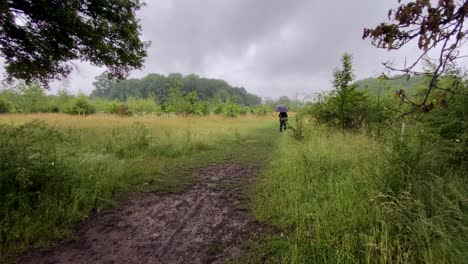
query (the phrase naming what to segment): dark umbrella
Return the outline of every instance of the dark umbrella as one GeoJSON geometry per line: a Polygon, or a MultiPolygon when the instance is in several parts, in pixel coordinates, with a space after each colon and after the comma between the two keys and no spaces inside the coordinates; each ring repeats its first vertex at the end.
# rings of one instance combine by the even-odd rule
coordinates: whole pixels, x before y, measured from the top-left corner
{"type": "Polygon", "coordinates": [[[288,112],[288,108],[283,104],[280,104],[276,106],[275,111],[276,112],[288,112]]]}

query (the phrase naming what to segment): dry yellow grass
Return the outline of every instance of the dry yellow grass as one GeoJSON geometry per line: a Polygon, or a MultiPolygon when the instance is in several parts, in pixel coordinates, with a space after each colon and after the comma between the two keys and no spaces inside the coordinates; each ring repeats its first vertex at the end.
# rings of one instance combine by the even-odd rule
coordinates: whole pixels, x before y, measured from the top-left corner
{"type": "Polygon", "coordinates": [[[275,114],[263,116],[246,115],[234,118],[216,115],[204,116],[200,117],[196,116],[187,116],[165,115],[161,116],[153,115],[148,115],[125,117],[107,114],[99,114],[84,116],[48,113],[40,113],[36,114],[10,114],[0,115],[0,124],[7,124],[20,125],[35,120],[43,120],[48,124],[66,132],[71,132],[91,145],[100,144],[112,134],[128,131],[133,129],[132,125],[137,122],[142,123],[150,130],[153,137],[157,140],[163,142],[176,144],[181,141],[188,140],[196,144],[201,143],[210,145],[221,139],[225,139],[241,137],[253,130],[267,126],[270,126],[277,121],[275,114]]]}
{"type": "Polygon", "coordinates": [[[263,116],[257,116],[249,115],[234,118],[216,115],[204,116],[203,117],[191,116],[186,117],[173,115],[165,115],[161,116],[153,115],[147,115],[127,117],[123,117],[115,115],[103,114],[98,114],[87,116],[47,113],[40,113],[36,114],[8,114],[0,115],[0,123],[5,123],[17,125],[29,122],[35,119],[43,120],[52,126],[63,127],[90,128],[99,127],[105,129],[111,129],[117,126],[129,126],[136,122],[142,122],[150,128],[156,130],[163,128],[181,129],[188,128],[198,128],[203,129],[220,128],[227,129],[232,128],[247,127],[254,128],[261,124],[272,121],[276,121],[276,115],[274,114],[263,116]]]}

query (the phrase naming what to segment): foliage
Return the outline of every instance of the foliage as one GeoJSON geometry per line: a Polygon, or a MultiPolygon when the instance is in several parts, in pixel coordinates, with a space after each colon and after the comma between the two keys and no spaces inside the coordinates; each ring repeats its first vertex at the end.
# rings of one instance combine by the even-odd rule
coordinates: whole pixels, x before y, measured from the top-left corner
{"type": "Polygon", "coordinates": [[[307,128],[305,127],[304,120],[302,114],[297,114],[295,118],[294,118],[296,122],[296,126],[288,125],[289,131],[290,129],[290,134],[292,138],[298,141],[301,141],[305,139],[307,134],[307,128]]]}
{"type": "Polygon", "coordinates": [[[243,107],[236,102],[237,101],[236,98],[231,98],[223,105],[223,109],[222,111],[224,115],[232,117],[235,117],[246,112],[243,110],[243,107]]]}
{"type": "Polygon", "coordinates": [[[339,126],[342,130],[354,128],[360,128],[365,122],[367,118],[366,114],[367,112],[367,99],[364,93],[356,89],[357,85],[354,81],[354,77],[352,67],[352,63],[351,54],[345,53],[342,58],[342,68],[334,70],[334,79],[333,83],[334,89],[329,96],[319,96],[319,102],[312,106],[307,107],[306,110],[308,114],[314,116],[319,123],[324,123],[339,126]]]}
{"type": "Polygon", "coordinates": [[[84,115],[92,114],[95,112],[95,108],[94,107],[89,101],[86,97],[85,95],[81,94],[73,101],[72,106],[70,110],[71,112],[69,113],[73,114],[84,115]]]}
{"type": "Polygon", "coordinates": [[[271,113],[273,112],[272,107],[266,104],[261,104],[252,109],[254,114],[259,115],[266,115],[271,113]]]}
{"type": "Polygon", "coordinates": [[[117,113],[117,109],[119,105],[120,102],[116,101],[112,101],[99,98],[92,98],[92,104],[97,112],[109,113],[110,114],[115,114],[117,113]]]}
{"type": "Polygon", "coordinates": [[[207,115],[211,113],[220,114],[225,114],[235,116],[252,112],[250,108],[238,103],[239,99],[236,97],[229,98],[225,103],[218,95],[215,100],[202,100],[195,90],[185,95],[181,91],[181,82],[174,81],[165,102],[161,107],[158,103],[158,99],[152,95],[146,98],[126,97],[124,101],[106,99],[106,97],[102,97],[94,96],[88,97],[82,94],[76,96],[71,94],[65,89],[60,89],[56,95],[46,95],[43,88],[38,85],[32,85],[30,86],[22,84],[12,88],[7,88],[0,92],[0,100],[4,101],[10,112],[24,113],[47,112],[58,112],[72,114],[81,114],[88,115],[96,112],[124,115],[158,113],[165,112],[186,115],[207,115]]]}
{"type": "Polygon", "coordinates": [[[95,82],[94,80],[93,85],[95,88],[92,93],[93,98],[94,97],[108,97],[110,94],[112,87],[116,82],[116,80],[111,78],[109,78],[109,76],[105,74],[102,74],[95,77],[95,82]]]}
{"type": "Polygon", "coordinates": [[[418,39],[418,48],[426,51],[436,46],[439,42],[446,43],[447,40],[454,41],[445,46],[451,50],[458,48],[458,44],[465,38],[463,31],[463,26],[464,19],[468,14],[467,2],[458,2],[450,0],[439,1],[434,7],[432,1],[422,0],[417,0],[399,5],[396,10],[389,10],[388,17],[396,23],[390,24],[382,23],[373,29],[365,29],[363,38],[370,38],[374,46],[390,49],[399,49],[407,43],[414,39],[418,39]],[[455,40],[450,40],[451,35],[456,35],[455,40]]]}
{"type": "Polygon", "coordinates": [[[208,114],[208,107],[206,102],[204,102],[200,101],[198,95],[196,91],[195,91],[188,93],[185,98],[187,102],[185,113],[193,115],[204,115],[208,114]]]}
{"type": "Polygon", "coordinates": [[[468,195],[466,170],[453,163],[446,163],[436,157],[445,153],[440,148],[443,144],[432,144],[423,134],[413,137],[409,141],[401,142],[398,134],[396,141],[389,134],[389,141],[377,142],[365,135],[357,133],[341,133],[333,130],[313,128],[313,132],[300,142],[288,137],[283,137],[270,165],[252,192],[254,212],[258,220],[273,226],[278,230],[267,241],[253,247],[255,258],[262,262],[283,263],[427,263],[435,262],[464,263],[468,255],[468,225],[466,221],[468,214],[468,195]]]}
{"type": "Polygon", "coordinates": [[[403,68],[397,68],[385,62],[387,68],[401,72],[409,77],[409,74],[423,74],[430,77],[430,81],[425,88],[423,94],[418,100],[412,99],[406,94],[400,94],[402,101],[412,106],[403,115],[412,114],[420,110],[427,112],[432,110],[430,102],[435,99],[435,90],[441,90],[454,94],[458,93],[459,84],[455,83],[451,86],[441,89],[439,84],[441,77],[450,73],[453,64],[459,59],[465,56],[461,48],[466,41],[465,20],[468,13],[468,1],[443,0],[439,1],[419,0],[403,3],[399,0],[399,7],[395,10],[389,10],[388,16],[393,23],[382,23],[372,29],[364,29],[363,38],[370,38],[374,46],[390,50],[399,49],[416,39],[421,53],[414,62],[406,63],[403,68]],[[431,61],[426,55],[432,50],[437,50],[437,59],[431,61]],[[422,71],[418,71],[417,67],[421,61],[425,64],[422,71]]]}
{"type": "Polygon", "coordinates": [[[48,126],[43,122],[35,121],[18,127],[13,127],[5,125],[0,126],[1,133],[2,147],[0,156],[2,160],[2,173],[0,178],[2,189],[0,200],[2,204],[9,203],[13,210],[22,204],[17,201],[7,201],[11,193],[23,193],[28,196],[29,203],[33,203],[37,200],[33,197],[44,189],[45,184],[49,181],[51,177],[64,177],[57,170],[61,165],[58,161],[58,153],[57,144],[63,142],[63,135],[48,126]]]}
{"type": "Polygon", "coordinates": [[[127,99],[126,104],[128,107],[130,112],[134,114],[138,114],[153,113],[160,112],[160,108],[155,97],[150,97],[146,99],[140,99],[131,97],[127,99]]]}
{"type": "Polygon", "coordinates": [[[387,95],[393,95],[401,89],[409,91],[416,87],[426,86],[429,80],[427,76],[415,75],[411,75],[409,79],[406,78],[406,76],[398,75],[394,76],[389,76],[387,81],[382,79],[383,78],[373,77],[364,79],[356,81],[359,90],[363,91],[367,90],[371,93],[377,95],[380,91],[382,96],[387,95]],[[385,87],[390,87],[393,89],[385,89],[385,87]]]}
{"type": "Polygon", "coordinates": [[[56,107],[58,107],[59,112],[65,113],[69,113],[72,112],[72,107],[74,99],[74,98],[67,90],[63,89],[61,91],[60,89],[55,99],[55,103],[56,107]]]}
{"type": "Polygon", "coordinates": [[[163,106],[164,111],[168,113],[184,113],[188,106],[188,103],[180,91],[180,84],[176,83],[174,83],[170,89],[169,92],[167,99],[164,103],[163,106]]]}
{"type": "Polygon", "coordinates": [[[128,116],[132,115],[132,113],[129,109],[129,107],[125,104],[120,104],[117,106],[116,113],[117,114],[121,116],[128,116]]]}
{"type": "Polygon", "coordinates": [[[49,112],[52,107],[50,98],[46,96],[42,87],[37,84],[33,84],[29,86],[21,83],[10,89],[6,89],[1,92],[0,95],[11,107],[12,112],[34,113],[41,112],[49,112]]]}
{"type": "Polygon", "coordinates": [[[3,113],[9,113],[10,111],[11,106],[5,101],[4,100],[0,98],[0,114],[3,113]]]}
{"type": "Polygon", "coordinates": [[[95,89],[90,96],[95,97],[100,97],[124,101],[131,97],[141,99],[146,99],[152,97],[158,98],[158,104],[163,105],[168,100],[169,94],[176,83],[181,96],[186,96],[192,92],[196,92],[201,101],[207,101],[215,98],[225,102],[231,97],[235,96],[239,99],[239,103],[250,106],[257,105],[261,103],[260,97],[249,93],[242,87],[234,87],[222,80],[202,78],[193,74],[184,76],[180,74],[174,73],[166,76],[158,74],[150,74],[143,78],[139,79],[134,79],[124,80],[116,82],[108,79],[103,75],[96,77],[96,82],[94,82],[95,89]]]}
{"type": "Polygon", "coordinates": [[[97,66],[106,66],[110,74],[117,77],[124,77],[132,70],[142,66],[148,44],[139,39],[141,29],[135,13],[142,5],[139,0],[109,1],[85,1],[4,1],[1,7],[0,32],[0,50],[6,60],[6,71],[10,79],[15,78],[24,80],[28,82],[38,81],[47,86],[49,80],[67,76],[73,68],[65,63],[72,60],[86,60],[97,66]]]}

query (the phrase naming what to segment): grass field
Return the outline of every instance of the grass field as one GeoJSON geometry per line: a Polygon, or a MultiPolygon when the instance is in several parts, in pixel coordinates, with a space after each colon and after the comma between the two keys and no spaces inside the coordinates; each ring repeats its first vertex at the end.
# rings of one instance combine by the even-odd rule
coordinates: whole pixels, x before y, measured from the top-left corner
{"type": "Polygon", "coordinates": [[[104,208],[116,205],[120,194],[130,191],[176,191],[190,183],[190,172],[193,168],[232,159],[237,162],[256,162],[256,156],[260,159],[269,155],[272,145],[270,134],[277,131],[272,126],[274,118],[268,116],[262,117],[248,116],[233,118],[216,116],[200,117],[157,116],[123,117],[112,115],[73,116],[60,114],[48,114],[16,115],[0,115],[0,160],[2,164],[0,179],[1,196],[0,216],[0,252],[6,256],[19,252],[28,247],[45,246],[59,238],[70,235],[72,226],[89,215],[92,210],[100,211],[104,208]]]}
{"type": "Polygon", "coordinates": [[[462,170],[446,168],[443,173],[435,174],[436,169],[431,168],[432,160],[431,153],[425,151],[420,155],[413,155],[408,146],[411,142],[397,143],[398,148],[389,149],[388,146],[365,135],[337,132],[315,128],[301,143],[288,137],[282,139],[270,165],[254,189],[252,206],[258,219],[277,228],[278,232],[263,243],[252,245],[252,254],[247,262],[310,263],[466,263],[468,256],[468,181],[462,170]]]}
{"type": "Polygon", "coordinates": [[[275,116],[230,118],[217,116],[199,117],[161,116],[120,117],[111,115],[73,116],[58,114],[36,114],[32,115],[0,115],[0,159],[1,163],[0,188],[0,251],[5,256],[11,256],[29,247],[46,247],[58,239],[71,235],[73,225],[89,216],[91,212],[118,205],[119,197],[131,191],[149,191],[168,192],[180,190],[191,183],[191,173],[195,168],[228,161],[240,164],[262,163],[272,157],[253,189],[251,208],[257,219],[273,228],[273,233],[266,240],[252,241],[243,263],[464,263],[468,256],[468,181],[463,168],[442,167],[434,148],[418,145],[419,139],[408,137],[405,142],[388,138],[375,139],[362,133],[344,133],[307,124],[302,128],[279,134],[275,116]]]}

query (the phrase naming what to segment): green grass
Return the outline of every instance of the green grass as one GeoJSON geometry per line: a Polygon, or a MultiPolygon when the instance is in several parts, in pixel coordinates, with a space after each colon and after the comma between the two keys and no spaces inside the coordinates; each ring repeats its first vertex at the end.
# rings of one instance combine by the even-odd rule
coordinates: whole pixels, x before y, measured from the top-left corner
{"type": "Polygon", "coordinates": [[[164,118],[141,117],[137,118],[118,118],[104,115],[93,117],[70,117],[62,115],[10,115],[14,121],[0,126],[0,162],[0,259],[8,259],[29,247],[47,247],[59,240],[72,234],[72,227],[78,222],[86,219],[93,210],[100,211],[109,207],[118,206],[119,198],[132,191],[168,192],[179,191],[192,183],[191,173],[194,169],[212,164],[225,162],[248,163],[261,163],[269,156],[275,144],[273,135],[277,132],[269,118],[258,118],[252,117],[230,118],[209,117],[205,118],[182,118],[178,117],[164,118]],[[42,120],[29,123],[35,116],[42,120]]]}
{"type": "MultiPolygon", "coordinates": [[[[290,138],[283,138],[268,168],[254,189],[252,207],[257,219],[274,227],[278,230],[266,240],[250,244],[252,250],[243,262],[260,263],[266,262],[277,263],[464,263],[468,257],[468,190],[467,179],[459,172],[435,175],[428,170],[418,168],[419,174],[406,166],[392,163],[399,154],[397,149],[387,149],[387,146],[362,135],[312,129],[312,133],[303,141],[298,142],[290,138]],[[392,187],[397,180],[401,189],[395,191],[392,187]]],[[[421,155],[422,160],[431,158],[421,155]]],[[[400,155],[409,155],[407,151],[400,155]]]]}

